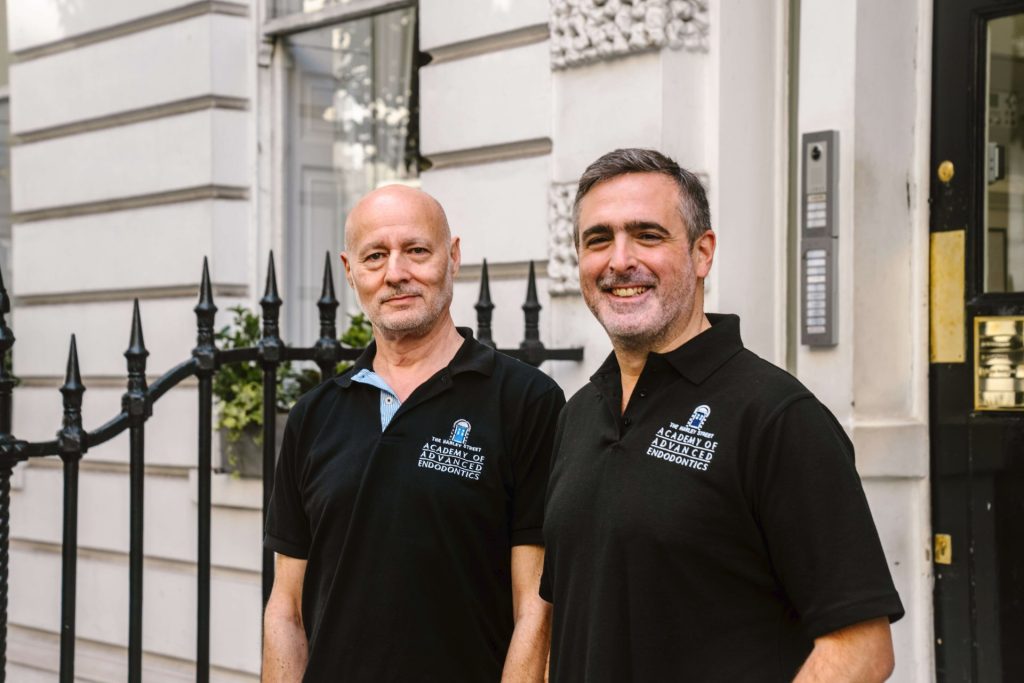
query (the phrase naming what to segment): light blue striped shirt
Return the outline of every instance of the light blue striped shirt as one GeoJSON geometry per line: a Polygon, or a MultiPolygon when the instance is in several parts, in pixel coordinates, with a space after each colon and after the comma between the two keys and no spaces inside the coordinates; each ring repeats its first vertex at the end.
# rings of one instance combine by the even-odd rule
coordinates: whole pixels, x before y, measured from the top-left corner
{"type": "Polygon", "coordinates": [[[394,416],[401,404],[395,392],[381,377],[371,370],[363,368],[353,376],[352,380],[378,388],[380,392],[380,410],[381,428],[383,432],[394,416]]]}

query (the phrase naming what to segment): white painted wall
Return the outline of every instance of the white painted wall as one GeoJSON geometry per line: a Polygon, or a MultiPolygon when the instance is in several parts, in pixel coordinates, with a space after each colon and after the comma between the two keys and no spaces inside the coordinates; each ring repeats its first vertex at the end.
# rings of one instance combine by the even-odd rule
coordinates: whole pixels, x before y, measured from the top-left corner
{"type": "Polygon", "coordinates": [[[779,366],[785,362],[786,263],[785,259],[787,168],[785,61],[787,48],[786,3],[778,1],[751,3],[740,0],[720,0],[712,19],[713,37],[711,59],[715,73],[709,98],[708,132],[713,226],[719,239],[712,283],[714,310],[739,314],[742,334],[746,347],[779,366]]]}
{"type": "Polygon", "coordinates": [[[248,216],[245,201],[202,200],[160,206],[23,223],[14,227],[15,242],[13,290],[20,296],[49,295],[70,292],[100,292],[120,289],[128,282],[135,288],[195,287],[201,275],[203,256],[209,257],[210,269],[218,283],[247,284],[249,280],[248,255],[238,246],[247,242],[248,216]],[[153,260],[160,260],[161,267],[153,268],[153,260]],[[32,267],[45,262],[48,268],[32,267]],[[88,260],[81,257],[84,253],[90,253],[88,260]],[[136,258],[124,258],[127,253],[136,258]]]}
{"type": "MultiPolygon", "coordinates": [[[[81,0],[74,2],[63,0],[7,0],[9,51],[16,52],[119,26],[123,24],[182,8],[194,4],[194,0],[81,0]]],[[[243,7],[250,4],[242,0],[226,0],[230,4],[243,7]]]]}
{"type": "Polygon", "coordinates": [[[453,235],[464,236],[461,243],[463,264],[480,264],[485,258],[492,262],[521,262],[531,260],[545,261],[547,257],[548,189],[550,178],[550,156],[542,156],[433,170],[422,174],[422,189],[437,198],[446,209],[453,235]]]}
{"type": "Polygon", "coordinates": [[[20,95],[11,101],[13,134],[40,129],[207,95],[246,97],[249,91],[247,77],[251,67],[246,61],[249,24],[245,17],[206,14],[172,24],[162,26],[12,65],[10,73],[11,85],[20,95]]]}
{"type": "Polygon", "coordinates": [[[839,4],[822,0],[801,0],[799,131],[836,129],[840,131],[839,206],[839,345],[832,349],[798,348],[797,375],[825,401],[852,435],[864,484],[907,616],[893,627],[897,666],[893,681],[928,681],[934,678],[930,546],[927,401],[927,183],[931,19],[929,2],[898,3],[870,0],[839,4]]]}
{"type": "Polygon", "coordinates": [[[425,155],[548,137],[551,131],[550,84],[548,75],[549,49],[546,41],[424,67],[420,71],[421,97],[421,151],[425,155]]]}
{"type": "Polygon", "coordinates": [[[420,46],[422,50],[429,51],[435,48],[509,32],[540,24],[546,24],[548,20],[549,0],[420,0],[420,46]]]}

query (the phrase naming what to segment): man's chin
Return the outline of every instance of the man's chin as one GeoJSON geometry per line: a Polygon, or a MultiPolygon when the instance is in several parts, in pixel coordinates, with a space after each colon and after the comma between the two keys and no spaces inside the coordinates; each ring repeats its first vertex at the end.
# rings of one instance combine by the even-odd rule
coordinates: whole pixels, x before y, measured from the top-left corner
{"type": "Polygon", "coordinates": [[[622,319],[615,316],[606,316],[598,319],[613,344],[618,347],[634,349],[648,347],[658,340],[664,333],[664,326],[653,324],[647,321],[632,319],[622,319]]]}
{"type": "Polygon", "coordinates": [[[429,332],[437,323],[439,316],[433,318],[422,313],[417,314],[395,315],[386,315],[373,322],[374,326],[384,333],[391,334],[417,336],[429,332]]]}

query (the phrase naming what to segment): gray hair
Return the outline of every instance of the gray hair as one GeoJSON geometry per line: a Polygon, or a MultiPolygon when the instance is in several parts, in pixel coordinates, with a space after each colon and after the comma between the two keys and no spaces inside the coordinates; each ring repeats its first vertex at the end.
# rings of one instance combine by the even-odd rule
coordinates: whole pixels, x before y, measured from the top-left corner
{"type": "Polygon", "coordinates": [[[604,155],[589,165],[580,178],[573,206],[574,243],[579,244],[579,223],[580,205],[583,198],[595,185],[622,175],[633,173],[659,173],[672,179],[679,188],[679,211],[687,230],[687,234],[690,244],[711,228],[710,211],[704,187],[695,174],[679,166],[675,161],[655,150],[636,148],[616,149],[604,155]]]}

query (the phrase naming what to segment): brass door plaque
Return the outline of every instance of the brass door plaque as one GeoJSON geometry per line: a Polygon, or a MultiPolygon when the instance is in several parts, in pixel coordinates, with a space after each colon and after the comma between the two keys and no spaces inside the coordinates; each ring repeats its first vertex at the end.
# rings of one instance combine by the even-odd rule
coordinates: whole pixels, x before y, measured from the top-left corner
{"type": "Polygon", "coordinates": [[[974,399],[975,411],[1024,410],[1024,316],[975,317],[974,323],[975,357],[974,380],[975,395],[974,399]]]}
{"type": "Polygon", "coordinates": [[[965,230],[931,233],[930,276],[930,359],[932,363],[959,363],[965,361],[965,303],[964,298],[965,276],[965,230]]]}
{"type": "Polygon", "coordinates": [[[933,557],[936,564],[950,565],[952,562],[952,547],[951,536],[948,534],[935,534],[934,539],[934,548],[933,557]]]}

